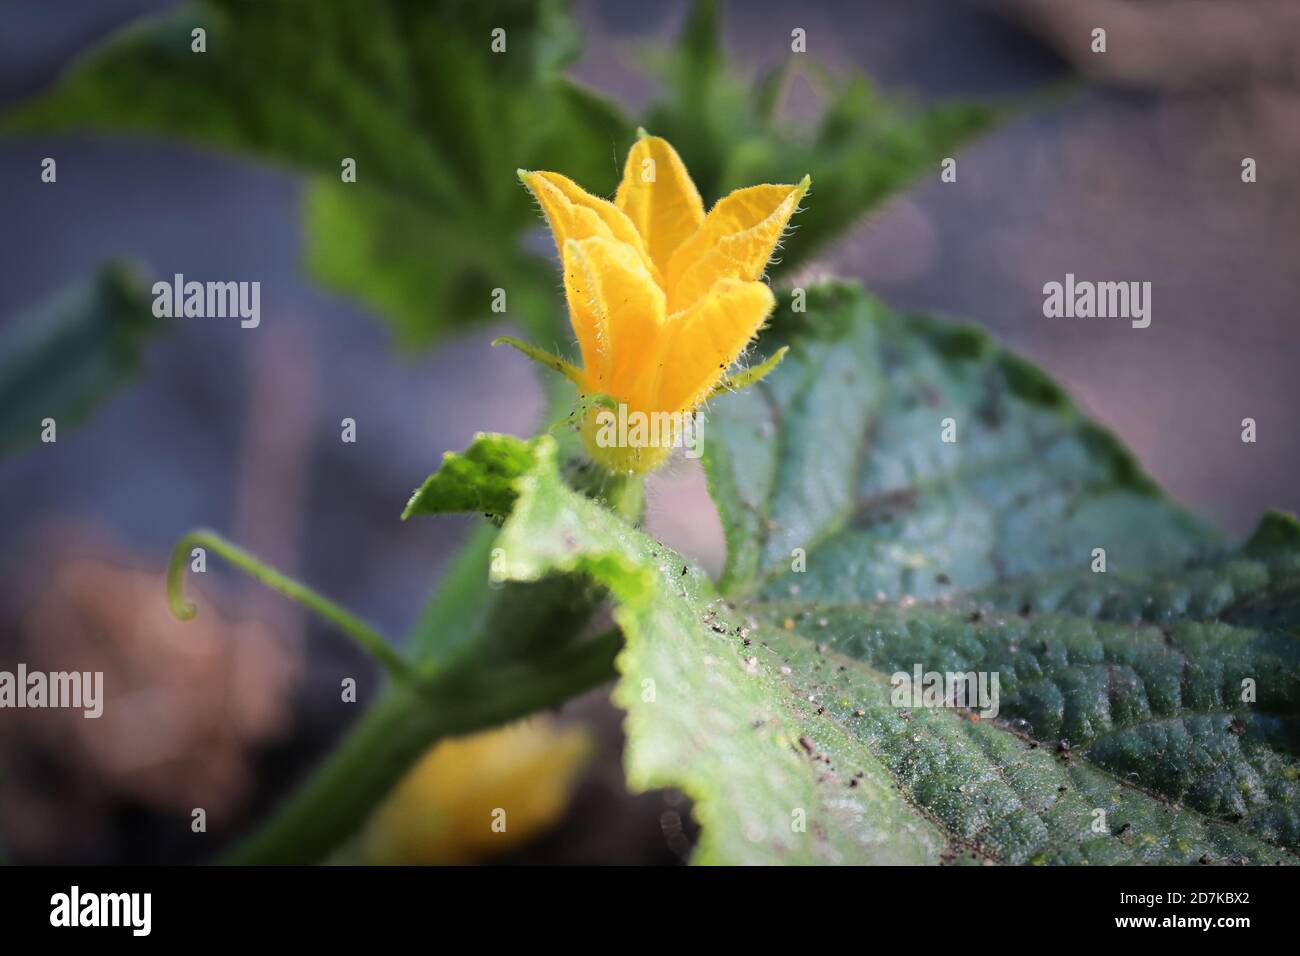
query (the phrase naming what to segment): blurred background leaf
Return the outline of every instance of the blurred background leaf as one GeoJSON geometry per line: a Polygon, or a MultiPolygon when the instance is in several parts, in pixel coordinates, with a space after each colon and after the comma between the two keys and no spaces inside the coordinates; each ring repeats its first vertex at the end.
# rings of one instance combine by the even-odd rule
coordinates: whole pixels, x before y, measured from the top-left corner
{"type": "Polygon", "coordinates": [[[245,153],[311,174],[306,200],[309,263],[323,283],[360,299],[387,317],[402,344],[424,344],[461,321],[488,317],[492,288],[507,288],[511,313],[532,330],[551,328],[559,314],[552,274],[520,247],[520,233],[538,219],[513,173],[517,167],[559,168],[598,191],[612,191],[616,168],[610,157],[623,150],[631,136],[614,106],[566,81],[560,71],[579,50],[579,37],[561,0],[497,2],[392,0],[360,5],[342,0],[202,0],[171,15],[131,26],[81,62],[50,93],[14,110],[0,127],[12,133],[82,129],[163,135],[245,153]],[[205,28],[207,53],[191,52],[191,29],[205,28]],[[356,184],[341,182],[343,159],[356,161],[356,184]],[[505,53],[490,49],[496,28],[504,30],[505,53]]]}
{"type": "Polygon", "coordinates": [[[646,128],[676,145],[707,204],[734,189],[760,182],[793,182],[806,173],[812,175],[813,191],[797,221],[798,237],[769,269],[774,278],[792,272],[816,251],[923,173],[937,173],[941,160],[1003,119],[1007,109],[987,102],[955,101],[920,108],[880,96],[861,73],[837,78],[807,55],[790,53],[786,63],[754,83],[747,83],[728,63],[721,41],[721,4],[716,0],[698,0],[690,11],[676,49],[656,58],[666,95],[647,113],[646,128]],[[811,131],[802,135],[780,114],[785,93],[796,74],[812,83],[824,106],[811,131]]]}
{"type": "MultiPolygon", "coordinates": [[[[545,345],[569,342],[555,288],[554,266],[524,245],[522,235],[539,221],[536,208],[520,194],[515,168],[558,169],[596,194],[611,195],[622,157],[632,138],[630,125],[611,102],[563,77],[582,44],[564,1],[383,0],[361,6],[341,0],[202,0],[168,16],[129,27],[79,64],[49,93],[10,112],[0,130],[31,133],[73,129],[158,134],[248,154],[310,174],[304,197],[308,265],[321,282],[374,308],[407,346],[425,345],[461,323],[489,319],[493,289],[507,290],[507,314],[545,345]],[[207,53],[191,52],[191,30],[206,29],[207,53]],[[356,183],[343,183],[343,159],[356,161],[356,183]],[[492,51],[497,28],[504,30],[505,52],[492,51]]],[[[956,102],[915,109],[881,98],[861,74],[837,79],[819,65],[800,68],[825,105],[808,136],[778,116],[794,59],[751,89],[727,62],[720,35],[720,3],[702,0],[691,9],[677,47],[655,55],[665,94],[646,116],[646,127],[677,145],[708,203],[742,185],[812,175],[816,199],[800,218],[800,241],[772,271],[788,272],[896,191],[998,121],[1003,110],[985,103],[956,102]]]]}
{"type": "Polygon", "coordinates": [[[139,370],[144,343],[165,324],[153,317],[148,298],[139,279],[123,265],[107,265],[96,277],[77,283],[15,315],[0,328],[0,458],[39,440],[44,418],[53,418],[58,429],[84,421],[96,404],[139,370]]]}

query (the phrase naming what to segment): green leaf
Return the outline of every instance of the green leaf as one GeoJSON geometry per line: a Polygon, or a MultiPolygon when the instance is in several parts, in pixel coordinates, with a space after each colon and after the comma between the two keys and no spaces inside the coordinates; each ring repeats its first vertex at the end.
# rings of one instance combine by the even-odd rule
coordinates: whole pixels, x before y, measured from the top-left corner
{"type": "MultiPolygon", "coordinates": [[[[78,63],[52,90],[0,118],[0,133],[41,133],[72,130],[169,136],[258,158],[303,173],[307,263],[320,281],[380,311],[405,345],[423,345],[463,323],[493,319],[494,289],[508,290],[507,312],[538,341],[570,341],[555,294],[554,267],[520,242],[541,220],[513,174],[518,167],[559,170],[598,195],[611,195],[632,128],[610,102],[562,76],[581,46],[563,0],[508,0],[488,5],[471,0],[380,0],[360,6],[347,0],[196,0],[177,11],[127,28],[78,63]],[[192,52],[192,30],[207,30],[207,52],[192,52]],[[356,162],[356,183],[341,182],[343,160],[356,162]],[[506,52],[492,52],[495,29],[505,30],[506,52]]],[[[802,72],[822,90],[827,106],[816,128],[798,135],[775,115],[792,70],[783,69],[755,87],[735,75],[725,61],[717,31],[717,5],[698,3],[678,48],[661,59],[667,95],[644,125],[675,142],[706,198],[757,182],[789,182],[811,172],[817,198],[799,218],[800,242],[771,271],[787,272],[894,192],[999,120],[1007,110],[984,104],[953,103],[918,109],[879,99],[863,78],[836,79],[812,66],[802,72]]]]}
{"type": "MultiPolygon", "coordinates": [[[[500,576],[503,555],[489,525],[476,530],[450,570],[439,594],[416,629],[417,658],[443,663],[470,654],[491,667],[510,660],[525,660],[541,652],[551,652],[582,637],[581,631],[603,599],[604,590],[581,578],[558,576],[537,584],[509,583],[500,576]]],[[[635,519],[644,507],[643,484],[638,480],[608,476],[584,459],[571,435],[528,440],[497,434],[479,434],[464,453],[446,453],[442,468],[428,478],[408,504],[403,516],[485,512],[497,521],[511,512],[520,486],[537,467],[539,445],[544,441],[562,463],[566,487],[635,519]]]]}
{"type": "Polygon", "coordinates": [[[650,110],[645,126],[651,133],[667,138],[676,146],[706,200],[718,198],[739,187],[764,182],[792,182],[809,173],[815,187],[797,221],[798,238],[768,270],[775,276],[791,273],[821,247],[919,176],[939,173],[939,162],[1004,119],[1010,107],[971,101],[954,101],[923,107],[879,96],[866,78],[855,74],[840,79],[815,66],[794,68],[808,61],[806,55],[790,53],[788,62],[757,84],[735,74],[724,57],[719,26],[721,3],[703,0],[692,7],[676,50],[659,60],[666,96],[650,110]],[[815,86],[826,105],[814,128],[801,132],[778,115],[785,88],[799,75],[815,86]]]}
{"type": "Polygon", "coordinates": [[[691,795],[704,830],[697,859],[721,862],[805,862],[868,859],[879,862],[922,862],[943,846],[938,831],[907,806],[879,763],[845,737],[838,740],[867,775],[852,792],[826,791],[817,784],[818,772],[798,741],[817,731],[774,669],[748,674],[741,640],[707,578],[696,568],[593,501],[569,489],[558,472],[554,440],[546,436],[537,441],[538,466],[519,482],[519,499],[496,544],[503,551],[498,577],[519,581],[542,581],[557,573],[580,574],[608,587],[617,603],[615,615],[628,643],[617,664],[622,675],[614,700],[628,711],[628,777],[634,787],[678,786],[691,795]],[[801,808],[807,812],[808,833],[791,833],[792,813],[801,808]]]}
{"type": "Polygon", "coordinates": [[[1113,436],[1080,414],[1057,384],[1022,359],[998,348],[978,329],[890,311],[846,283],[808,289],[805,313],[792,312],[790,299],[781,301],[753,360],[787,345],[791,349],[781,367],[763,386],[712,407],[705,463],[729,545],[723,587],[781,597],[795,583],[806,598],[935,599],[1025,573],[1087,570],[1091,548],[1106,547],[1110,572],[1176,563],[1218,539],[1204,524],[1164,498],[1113,436]],[[817,554],[821,574],[792,573],[793,549],[817,554]],[[955,442],[942,441],[946,419],[952,419],[955,442]]]}
{"type": "Polygon", "coordinates": [[[561,74],[580,46],[563,0],[511,0],[487,5],[471,0],[380,0],[362,5],[343,0],[204,0],[126,29],[84,59],[48,93],[10,112],[0,129],[20,133],[77,130],[169,136],[254,156],[310,175],[305,196],[309,262],[322,281],[383,311],[404,343],[420,344],[464,321],[489,319],[493,288],[509,289],[508,315],[549,331],[558,318],[552,269],[519,249],[521,234],[540,221],[514,175],[519,166],[560,169],[597,191],[612,191],[615,171],[609,156],[632,138],[628,126],[608,102],[569,83],[561,74]],[[207,30],[207,53],[191,52],[191,30],[207,30]],[[343,159],[356,161],[356,183],[343,183],[343,159]],[[504,30],[505,53],[491,49],[496,29],[504,30]]]}
{"type": "Polygon", "coordinates": [[[84,421],[98,404],[139,370],[144,344],[165,324],[154,317],[144,287],[130,270],[118,265],[105,267],[96,278],[74,284],[54,296],[15,315],[0,328],[0,457],[38,441],[42,433],[42,420],[52,418],[60,430],[84,421]]]}
{"type": "Polygon", "coordinates": [[[850,287],[810,289],[806,314],[780,307],[764,349],[791,348],[782,368],[746,393],[717,400],[705,458],[732,552],[723,594],[688,562],[564,485],[548,438],[537,441],[537,466],[515,484],[520,495],[499,539],[501,577],[526,581],[575,572],[609,588],[626,641],[614,700],[626,710],[628,780],[635,788],[676,786],[690,794],[702,829],[699,862],[936,862],[1097,863],[1293,862],[1300,837],[1300,536],[1292,519],[1271,517],[1246,551],[1236,551],[1162,496],[1115,439],[1080,414],[1052,381],[972,328],[894,314],[850,287]],[[894,698],[893,675],[921,671],[998,674],[1000,712],[921,705],[894,698]],[[1107,549],[1107,572],[1092,572],[1094,546],[1107,549]],[[955,419],[957,442],[942,441],[943,418],[955,419]],[[1254,681],[1255,699],[1241,700],[1246,678],[1254,681]]]}
{"type": "Polygon", "coordinates": [[[480,433],[464,454],[445,452],[442,467],[427,479],[412,496],[402,514],[403,520],[415,515],[464,512],[475,512],[503,516],[511,512],[515,498],[514,482],[532,467],[534,460],[533,444],[509,436],[480,433]]]}

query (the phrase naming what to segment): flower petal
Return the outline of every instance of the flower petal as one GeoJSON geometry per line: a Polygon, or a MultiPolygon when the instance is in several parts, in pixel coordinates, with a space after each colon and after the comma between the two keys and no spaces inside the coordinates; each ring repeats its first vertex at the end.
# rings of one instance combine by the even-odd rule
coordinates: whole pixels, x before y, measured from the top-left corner
{"type": "Polygon", "coordinates": [[[653,274],[654,270],[635,225],[618,207],[608,201],[588,193],[570,179],[558,173],[542,171],[534,172],[519,170],[519,178],[538,200],[548,221],[562,259],[566,242],[571,239],[579,241],[596,235],[611,238],[627,244],[636,250],[653,274]]]}
{"type": "Polygon", "coordinates": [[[665,319],[665,295],[635,248],[602,236],[593,236],[579,241],[567,240],[564,247],[564,281],[572,323],[582,351],[589,390],[605,392],[638,408],[647,397],[643,389],[655,373],[653,360],[665,319]]]}
{"type": "Polygon", "coordinates": [[[641,130],[641,137],[628,154],[622,179],[615,197],[615,205],[626,214],[641,235],[646,249],[661,274],[665,274],[671,256],[680,245],[698,230],[705,218],[704,207],[698,191],[676,150],[664,139],[647,135],[641,130]]]}
{"type": "Polygon", "coordinates": [[[727,368],[739,357],[773,308],[775,300],[771,290],[763,283],[723,278],[688,311],[673,315],[668,321],[666,344],[661,355],[662,371],[654,408],[663,411],[691,411],[704,400],[723,377],[727,368]]]}
{"type": "Polygon", "coordinates": [[[669,311],[676,312],[695,304],[721,277],[752,281],[760,278],[787,224],[810,185],[810,178],[806,177],[798,185],[761,185],[738,190],[719,201],[710,212],[699,229],[679,247],[670,260],[666,275],[670,295],[669,311]]]}
{"type": "Polygon", "coordinates": [[[437,742],[419,759],[371,816],[357,842],[362,861],[373,864],[462,864],[482,861],[492,855],[527,843],[562,814],[582,769],[595,749],[590,732],[578,727],[560,730],[548,719],[541,718],[437,742]],[[480,820],[489,819],[494,807],[509,807],[509,832],[492,833],[480,820]]]}

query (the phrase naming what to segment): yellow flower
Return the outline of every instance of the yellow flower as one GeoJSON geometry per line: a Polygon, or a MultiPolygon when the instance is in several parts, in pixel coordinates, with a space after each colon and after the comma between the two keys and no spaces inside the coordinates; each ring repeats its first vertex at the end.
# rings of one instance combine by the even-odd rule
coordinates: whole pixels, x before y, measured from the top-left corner
{"type": "Polygon", "coordinates": [[[548,720],[533,720],[438,743],[426,753],[371,818],[359,841],[359,861],[370,864],[468,864],[525,844],[558,820],[594,747],[589,734],[581,728],[555,729],[548,720]]]}
{"type": "MultiPolygon", "coordinates": [[[[759,185],[737,190],[719,201],[706,215],[701,198],[678,154],[666,140],[642,133],[630,152],[614,202],[591,195],[561,173],[520,171],[519,176],[541,205],[559,248],[570,317],[584,363],[580,369],[509,339],[527,353],[569,376],[584,396],[605,396],[632,414],[675,416],[692,413],[722,382],[728,367],[739,358],[773,308],[774,296],[760,279],[784,230],[810,185],[808,176],[796,185],[759,185]]],[[[672,449],[664,444],[627,443],[614,447],[597,440],[598,407],[587,409],[583,423],[584,443],[590,455],[611,471],[643,473],[659,466],[672,449]]]]}

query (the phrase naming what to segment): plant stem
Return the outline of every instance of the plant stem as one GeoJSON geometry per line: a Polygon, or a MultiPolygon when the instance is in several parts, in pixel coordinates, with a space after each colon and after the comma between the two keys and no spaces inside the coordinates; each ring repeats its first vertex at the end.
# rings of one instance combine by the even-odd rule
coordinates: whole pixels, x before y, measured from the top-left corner
{"type": "Polygon", "coordinates": [[[614,659],[622,643],[618,630],[595,639],[571,645],[542,660],[511,666],[475,680],[473,673],[448,672],[425,690],[395,685],[382,695],[312,777],[247,839],[221,861],[229,865],[310,864],[318,862],[357,831],[374,807],[388,794],[419,756],[437,740],[491,727],[561,703],[614,677],[614,659]]]}
{"type": "Polygon", "coordinates": [[[362,823],[369,811],[391,789],[436,734],[431,709],[411,690],[393,685],[387,688],[310,778],[274,810],[270,818],[259,822],[251,834],[219,862],[237,865],[312,864],[321,860],[362,823]]]}
{"type": "Polygon", "coordinates": [[[336,626],[374,658],[394,680],[408,684],[417,680],[412,667],[381,634],[357,617],[307,586],[271,568],[247,551],[208,529],[196,529],[183,536],[174,548],[167,572],[167,591],[173,612],[181,621],[191,620],[197,613],[197,606],[184,600],[183,589],[184,573],[190,559],[190,551],[195,546],[210,549],[266,586],[302,604],[336,626]]]}

